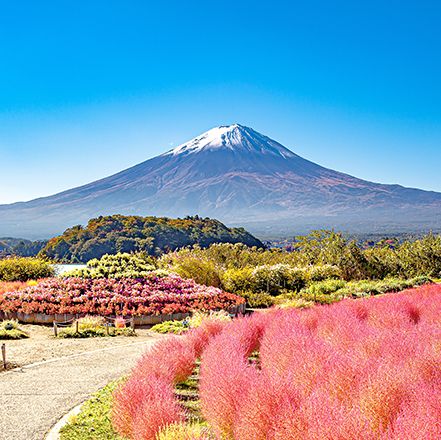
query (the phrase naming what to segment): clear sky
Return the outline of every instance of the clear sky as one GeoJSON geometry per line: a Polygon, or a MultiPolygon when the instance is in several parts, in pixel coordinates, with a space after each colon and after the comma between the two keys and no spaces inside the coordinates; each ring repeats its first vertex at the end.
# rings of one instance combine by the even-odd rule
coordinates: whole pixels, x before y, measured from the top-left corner
{"type": "Polygon", "coordinates": [[[0,204],[47,195],[106,176],[154,156],[215,126],[237,122],[249,126],[277,140],[297,153],[322,165],[370,180],[441,191],[441,2],[437,1],[219,1],[85,1],[0,1],[0,204]]]}

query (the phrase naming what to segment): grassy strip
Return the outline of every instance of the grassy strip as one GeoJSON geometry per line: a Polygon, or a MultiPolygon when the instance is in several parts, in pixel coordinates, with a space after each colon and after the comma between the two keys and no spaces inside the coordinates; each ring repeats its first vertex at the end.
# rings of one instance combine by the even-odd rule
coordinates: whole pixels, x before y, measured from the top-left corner
{"type": "Polygon", "coordinates": [[[199,397],[199,376],[200,362],[198,361],[192,375],[183,382],[176,385],[175,389],[175,393],[185,411],[187,412],[188,421],[198,423],[203,422],[199,397]]]}
{"type": "Polygon", "coordinates": [[[129,327],[120,329],[116,328],[110,328],[108,335],[105,328],[87,329],[76,331],[75,327],[69,327],[59,331],[58,336],[60,338],[80,338],[99,337],[103,337],[110,336],[108,337],[121,336],[136,336],[135,331],[129,327]]]}
{"type": "Polygon", "coordinates": [[[110,383],[105,387],[97,392],[87,401],[83,405],[79,414],[71,417],[68,424],[63,427],[60,432],[60,440],[122,440],[123,438],[117,435],[113,429],[110,418],[113,398],[112,394],[115,389],[121,382],[121,379],[110,383]]]}

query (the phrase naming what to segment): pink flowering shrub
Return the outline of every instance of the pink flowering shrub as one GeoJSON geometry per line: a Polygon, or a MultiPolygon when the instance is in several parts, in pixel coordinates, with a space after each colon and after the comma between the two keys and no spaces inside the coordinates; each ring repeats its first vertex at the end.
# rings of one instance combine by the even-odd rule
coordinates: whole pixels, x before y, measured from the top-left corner
{"type": "Polygon", "coordinates": [[[226,309],[244,303],[244,299],[216,288],[199,285],[192,280],[185,280],[175,275],[170,275],[165,277],[151,277],[143,279],[110,279],[54,278],[41,281],[37,285],[28,287],[16,292],[8,292],[0,295],[0,310],[10,312],[57,314],[87,314],[107,316],[112,315],[128,316],[135,315],[156,315],[161,314],[184,313],[193,310],[205,310],[226,309]]]}
{"type": "Polygon", "coordinates": [[[174,396],[173,389],[166,379],[154,376],[144,377],[137,375],[133,375],[126,383],[115,392],[112,413],[112,422],[114,427],[119,433],[125,437],[136,440],[144,440],[155,439],[156,434],[166,425],[184,420],[184,416],[174,396]]]}
{"type": "Polygon", "coordinates": [[[128,381],[115,392],[112,413],[112,422],[115,429],[122,436],[135,440],[154,440],[159,432],[167,426],[185,419],[185,414],[174,395],[174,384],[183,381],[192,374],[197,359],[212,339],[221,332],[227,323],[223,321],[207,319],[200,327],[191,330],[183,336],[170,336],[157,343],[145,353],[133,370],[128,381]]]}
{"type": "MultiPolygon", "coordinates": [[[[336,304],[303,310],[276,310],[238,319],[206,333],[195,333],[169,340],[153,351],[155,359],[144,358],[134,371],[137,378],[166,378],[171,390],[174,382],[189,374],[196,358],[201,356],[199,391],[203,415],[217,438],[244,440],[433,440],[441,439],[441,285],[428,285],[400,293],[360,300],[346,300],[336,304]]],[[[126,405],[128,413],[137,399],[135,390],[126,405]]],[[[136,426],[139,420],[132,417],[132,426],[136,426]]],[[[137,438],[132,432],[128,438],[137,438]]]]}
{"type": "Polygon", "coordinates": [[[232,436],[234,427],[241,402],[252,387],[258,376],[258,372],[254,366],[248,362],[248,356],[258,347],[262,332],[262,320],[247,318],[243,318],[228,325],[225,330],[213,339],[203,353],[200,374],[200,394],[202,405],[202,412],[205,418],[209,421],[219,437],[223,435],[232,436]]]}

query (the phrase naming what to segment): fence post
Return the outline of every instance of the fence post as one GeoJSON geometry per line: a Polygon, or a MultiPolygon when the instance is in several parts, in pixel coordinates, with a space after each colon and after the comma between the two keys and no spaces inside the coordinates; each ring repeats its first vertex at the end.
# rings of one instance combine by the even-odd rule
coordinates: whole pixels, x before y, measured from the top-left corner
{"type": "Polygon", "coordinates": [[[57,337],[58,335],[57,323],[55,320],[53,323],[54,332],[54,336],[57,337]]]}
{"type": "Polygon", "coordinates": [[[7,366],[6,357],[6,344],[4,343],[2,343],[1,348],[3,364],[5,371],[7,366]]]}
{"type": "Polygon", "coordinates": [[[135,330],[135,323],[134,318],[132,315],[130,322],[130,326],[133,331],[135,330]]]}

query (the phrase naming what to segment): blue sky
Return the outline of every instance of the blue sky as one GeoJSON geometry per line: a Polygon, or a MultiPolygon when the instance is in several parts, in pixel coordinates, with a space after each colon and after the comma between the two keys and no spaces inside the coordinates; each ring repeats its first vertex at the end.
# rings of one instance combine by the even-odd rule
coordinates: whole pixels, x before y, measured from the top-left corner
{"type": "Polygon", "coordinates": [[[210,1],[40,1],[0,2],[0,204],[47,195],[100,178],[152,157],[215,126],[237,122],[249,126],[277,140],[297,153],[320,164],[370,180],[441,191],[441,3],[437,1],[369,1],[303,1],[210,1]]]}

